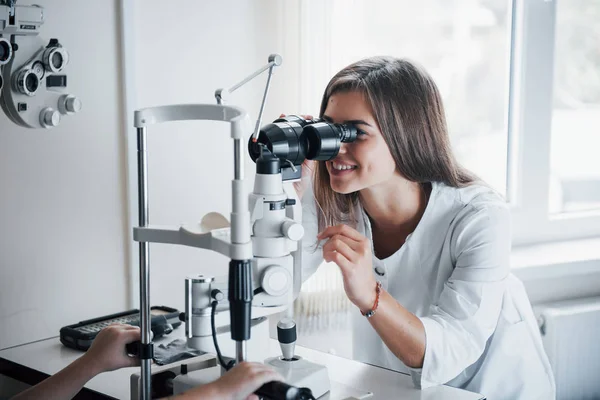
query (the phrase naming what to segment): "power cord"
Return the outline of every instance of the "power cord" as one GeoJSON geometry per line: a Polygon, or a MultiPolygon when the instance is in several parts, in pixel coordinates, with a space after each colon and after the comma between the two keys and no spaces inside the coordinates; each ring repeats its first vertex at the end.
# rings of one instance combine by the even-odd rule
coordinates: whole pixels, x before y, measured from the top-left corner
{"type": "MultiPolygon", "coordinates": [[[[283,382],[275,381],[264,384],[255,393],[264,399],[275,400],[283,399],[290,400],[313,400],[315,399],[310,389],[306,388],[300,388],[294,387],[283,382]]],[[[229,363],[225,363],[220,350],[217,339],[215,319],[216,309],[218,302],[216,299],[211,302],[211,327],[213,342],[219,364],[228,372],[235,364],[235,360],[231,360],[229,363]]],[[[216,291],[212,294],[213,298],[217,298],[221,291],[216,291]]]]}
{"type": "Polygon", "coordinates": [[[232,359],[229,363],[225,363],[220,350],[217,339],[215,319],[216,309],[219,301],[215,300],[211,304],[211,327],[213,342],[219,363],[227,372],[235,365],[235,361],[232,359]]]}

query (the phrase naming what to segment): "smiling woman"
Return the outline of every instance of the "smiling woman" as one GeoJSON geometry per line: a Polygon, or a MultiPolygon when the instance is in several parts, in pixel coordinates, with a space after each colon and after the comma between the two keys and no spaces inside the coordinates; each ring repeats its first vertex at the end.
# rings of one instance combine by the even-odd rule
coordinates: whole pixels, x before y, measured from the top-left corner
{"type": "Polygon", "coordinates": [[[522,285],[509,271],[510,242],[509,209],[503,198],[456,162],[450,147],[441,97],[433,80],[423,69],[408,61],[390,57],[374,57],[357,62],[343,69],[330,80],[322,100],[320,116],[329,122],[354,124],[361,132],[356,141],[342,144],[337,157],[330,161],[320,161],[314,167],[312,190],[301,189],[306,237],[324,243],[323,248],[303,253],[303,266],[308,276],[323,260],[336,264],[341,273],[345,294],[360,312],[353,312],[353,357],[357,360],[412,374],[415,385],[422,388],[444,384],[471,390],[495,399],[554,398],[554,380],[529,301],[522,285]]]}
{"type": "Polygon", "coordinates": [[[321,117],[330,122],[352,122],[363,132],[355,143],[343,143],[339,155],[335,160],[316,166],[315,197],[326,213],[319,221],[319,230],[324,229],[324,219],[342,222],[337,216],[345,214],[352,218],[352,211],[358,201],[358,191],[369,186],[375,196],[390,183],[389,178],[398,172],[405,177],[404,184],[414,183],[410,190],[421,195],[421,204],[428,188],[421,190],[417,186],[422,182],[438,180],[452,186],[461,187],[474,181],[474,175],[460,167],[455,160],[451,151],[441,97],[434,82],[429,75],[410,62],[389,58],[371,58],[346,68],[333,77],[326,89],[321,106],[321,117]]]}

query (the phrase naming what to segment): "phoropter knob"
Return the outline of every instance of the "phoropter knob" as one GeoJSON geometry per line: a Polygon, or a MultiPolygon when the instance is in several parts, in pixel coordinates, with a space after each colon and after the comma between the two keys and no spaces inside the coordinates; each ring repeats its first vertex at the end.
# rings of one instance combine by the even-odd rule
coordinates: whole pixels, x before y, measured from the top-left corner
{"type": "Polygon", "coordinates": [[[50,128],[58,126],[60,122],[61,117],[59,112],[49,107],[42,109],[40,116],[40,124],[45,128],[50,128]]]}

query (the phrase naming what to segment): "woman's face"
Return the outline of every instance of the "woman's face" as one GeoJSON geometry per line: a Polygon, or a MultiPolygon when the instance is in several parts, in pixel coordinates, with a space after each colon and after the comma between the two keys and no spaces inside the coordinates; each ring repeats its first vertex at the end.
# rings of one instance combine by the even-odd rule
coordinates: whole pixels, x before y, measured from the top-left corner
{"type": "Polygon", "coordinates": [[[351,143],[342,143],[338,156],[334,159],[325,163],[330,176],[330,183],[333,190],[338,193],[347,194],[376,186],[387,182],[395,176],[399,177],[394,160],[374,118],[372,109],[369,103],[361,92],[348,92],[336,93],[329,98],[323,119],[329,122],[338,123],[352,123],[360,130],[356,141],[351,143]]]}

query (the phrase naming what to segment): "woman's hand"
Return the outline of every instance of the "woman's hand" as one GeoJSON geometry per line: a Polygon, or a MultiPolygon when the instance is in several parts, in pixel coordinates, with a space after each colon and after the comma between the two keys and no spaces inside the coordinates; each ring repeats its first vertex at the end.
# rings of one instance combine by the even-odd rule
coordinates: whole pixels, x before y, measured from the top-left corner
{"type": "Polygon", "coordinates": [[[372,271],[372,259],[371,242],[357,231],[346,225],[338,225],[327,228],[317,236],[318,240],[328,239],[326,243],[323,247],[323,257],[328,262],[335,262],[339,267],[341,271],[344,283],[344,289],[350,301],[358,307],[362,312],[370,310],[375,301],[376,295],[376,281],[372,271]]]}
{"type": "MultiPolygon", "coordinates": [[[[303,194],[309,186],[312,180],[315,166],[316,166],[316,161],[306,159],[302,165],[302,173],[300,181],[293,183],[295,189],[299,199],[302,199],[303,194]]],[[[314,116],[308,115],[300,115],[300,117],[308,120],[312,120],[314,116]]],[[[280,117],[281,118],[285,117],[285,114],[281,114],[280,117]]]]}
{"type": "Polygon", "coordinates": [[[113,324],[101,330],[93,341],[91,346],[81,358],[97,373],[115,370],[124,367],[138,366],[140,363],[138,358],[129,356],[126,352],[126,344],[133,342],[140,339],[140,328],[134,326],[123,324],[113,324]]]}
{"type": "Polygon", "coordinates": [[[223,375],[217,380],[209,384],[197,387],[185,393],[181,399],[207,399],[232,400],[259,399],[253,393],[264,384],[273,381],[278,381],[283,380],[281,376],[272,369],[264,364],[247,362],[242,362],[223,375]]]}
{"type": "Polygon", "coordinates": [[[316,167],[316,161],[312,160],[305,159],[302,165],[302,172],[300,181],[293,183],[295,189],[299,199],[301,200],[304,193],[310,185],[312,181],[314,172],[314,168],[316,167]]]}

